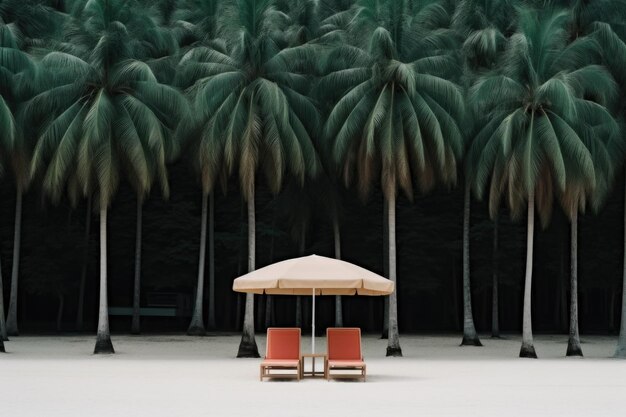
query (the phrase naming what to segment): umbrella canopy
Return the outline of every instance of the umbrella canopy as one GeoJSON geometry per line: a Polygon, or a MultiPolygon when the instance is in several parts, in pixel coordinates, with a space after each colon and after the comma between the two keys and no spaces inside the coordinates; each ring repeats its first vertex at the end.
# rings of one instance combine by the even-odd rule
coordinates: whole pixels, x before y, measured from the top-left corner
{"type": "Polygon", "coordinates": [[[327,257],[313,255],[282,261],[253,271],[234,280],[233,285],[233,290],[239,292],[262,294],[301,295],[360,295],[379,296],[392,294],[395,283],[368,270],[347,262],[327,257]]]}

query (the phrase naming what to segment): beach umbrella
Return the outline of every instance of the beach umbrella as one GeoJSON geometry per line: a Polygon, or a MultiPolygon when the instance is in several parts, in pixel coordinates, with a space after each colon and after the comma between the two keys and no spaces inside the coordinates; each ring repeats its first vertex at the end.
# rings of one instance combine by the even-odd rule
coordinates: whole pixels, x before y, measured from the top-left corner
{"type": "Polygon", "coordinates": [[[315,295],[358,295],[379,296],[391,294],[394,290],[394,282],[359,266],[341,260],[315,255],[311,255],[278,262],[248,273],[234,280],[232,289],[237,292],[277,295],[312,295],[312,340],[311,353],[315,353],[315,295]]]}

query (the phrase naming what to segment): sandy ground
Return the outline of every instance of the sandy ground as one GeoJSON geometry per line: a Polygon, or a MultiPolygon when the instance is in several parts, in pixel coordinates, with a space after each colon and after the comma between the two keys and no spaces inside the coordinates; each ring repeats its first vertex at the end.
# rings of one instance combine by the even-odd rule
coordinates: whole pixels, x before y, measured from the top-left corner
{"type": "MultiPolygon", "coordinates": [[[[116,355],[92,356],[93,337],[16,337],[5,344],[9,354],[0,355],[0,408],[2,415],[47,417],[62,416],[203,416],[294,417],[317,416],[569,416],[625,416],[626,361],[611,359],[616,338],[602,337],[584,337],[585,359],[565,358],[566,336],[540,336],[535,341],[540,360],[518,359],[519,337],[511,336],[505,340],[483,339],[484,347],[459,347],[460,336],[403,336],[401,341],[405,356],[401,358],[384,358],[386,343],[373,336],[364,336],[364,349],[369,377],[367,382],[329,382],[318,380],[258,382],[258,359],[234,359],[239,339],[236,335],[198,338],[169,336],[114,336],[116,355]]],[[[325,351],[324,338],[317,338],[317,351],[325,351]]],[[[258,337],[259,348],[264,351],[265,337],[258,337]]],[[[307,352],[310,339],[303,340],[307,352]]]]}

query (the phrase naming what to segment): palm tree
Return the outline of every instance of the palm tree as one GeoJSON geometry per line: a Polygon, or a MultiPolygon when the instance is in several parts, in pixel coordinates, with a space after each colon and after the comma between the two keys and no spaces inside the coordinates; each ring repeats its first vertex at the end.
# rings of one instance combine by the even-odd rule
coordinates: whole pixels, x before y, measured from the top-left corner
{"type": "MultiPolygon", "coordinates": [[[[130,179],[136,193],[136,222],[135,255],[133,290],[133,304],[131,326],[131,334],[140,334],[141,265],[142,245],[142,230],[143,204],[150,191],[152,183],[156,178],[159,182],[164,200],[169,197],[169,184],[168,184],[166,163],[172,161],[177,155],[179,148],[178,143],[174,141],[172,133],[175,129],[178,122],[177,115],[171,114],[162,118],[167,134],[156,136],[151,140],[162,142],[158,144],[152,143],[146,153],[146,161],[148,165],[148,183],[134,181],[132,175],[130,179]]],[[[145,61],[152,71],[156,80],[160,80],[159,71],[169,65],[156,64],[154,62],[169,58],[165,56],[152,59],[145,61]]],[[[171,51],[172,56],[175,51],[171,51]]]]}
{"type": "Polygon", "coordinates": [[[219,44],[221,41],[219,36],[220,24],[219,18],[223,13],[223,7],[227,2],[223,0],[180,0],[171,14],[172,26],[173,31],[180,45],[184,48],[188,46],[210,45],[219,44]]]}
{"type": "MultiPolygon", "coordinates": [[[[208,327],[212,329],[216,327],[215,314],[214,217],[214,184],[219,174],[220,168],[221,145],[202,133],[207,122],[205,119],[199,119],[192,115],[188,115],[188,122],[181,123],[179,135],[184,139],[193,141],[193,161],[202,183],[202,207],[198,274],[193,314],[187,331],[188,335],[202,336],[206,333],[203,310],[207,229],[208,223],[209,234],[208,327]]],[[[219,25],[218,17],[223,10],[224,1],[216,0],[184,0],[173,14],[174,24],[173,30],[183,48],[187,49],[195,47],[197,52],[203,48],[224,47],[223,40],[218,37],[219,25]]],[[[186,54],[178,65],[179,70],[174,84],[193,92],[192,87],[200,77],[204,70],[203,63],[196,58],[196,52],[192,52],[186,54]]]]}
{"type": "Polygon", "coordinates": [[[571,39],[575,39],[581,36],[585,36],[591,34],[594,30],[596,22],[604,22],[609,24],[616,28],[620,27],[624,30],[626,19],[626,0],[597,0],[593,1],[583,0],[567,0],[565,7],[569,7],[571,18],[569,25],[570,35],[571,39]]]}
{"type": "MultiPolygon", "coordinates": [[[[626,97],[626,32],[623,31],[619,32],[614,31],[612,26],[606,23],[596,23],[592,26],[594,30],[593,34],[602,46],[604,59],[607,66],[610,70],[617,82],[620,88],[618,101],[621,105],[618,109],[619,115],[623,118],[626,114],[626,109],[624,97],[626,97]]],[[[622,300],[620,331],[615,353],[615,357],[622,358],[626,358],[626,230],[625,228],[624,239],[624,248],[623,263],[624,261],[622,300]]],[[[618,155],[621,160],[616,163],[617,166],[623,164],[624,152],[624,147],[623,140],[619,140],[614,144],[621,148],[621,152],[613,152],[613,155],[618,155]]],[[[624,210],[624,223],[626,226],[626,204],[624,210]]],[[[624,130],[624,126],[622,126],[622,134],[624,130]]]]}
{"type": "Polygon", "coordinates": [[[463,246],[462,250],[463,266],[463,309],[464,313],[463,330],[463,336],[461,346],[467,345],[478,346],[482,346],[475,328],[474,320],[472,310],[471,294],[470,271],[470,208],[471,202],[470,193],[471,185],[467,180],[464,186],[463,232],[463,246]]]}
{"type": "MultiPolygon", "coordinates": [[[[202,195],[201,227],[200,248],[198,271],[198,277],[195,297],[194,308],[191,321],[186,333],[191,336],[203,336],[207,333],[204,323],[203,305],[204,287],[204,276],[206,248],[207,215],[210,220],[210,235],[209,239],[211,251],[210,252],[210,266],[211,264],[210,276],[213,277],[213,247],[214,235],[213,222],[214,200],[213,193],[203,190],[202,195]]],[[[214,286],[210,290],[210,294],[214,294],[214,286]]],[[[209,282],[214,282],[211,278],[209,282]]]]}
{"type": "MultiPolygon", "coordinates": [[[[15,210],[14,229],[13,252],[13,257],[11,279],[11,286],[7,319],[6,323],[6,327],[8,335],[15,336],[19,334],[17,316],[18,294],[19,265],[20,261],[21,233],[22,205],[23,194],[28,186],[28,182],[24,174],[24,169],[20,166],[17,173],[19,176],[16,180],[16,195],[15,210]]],[[[21,165],[27,161],[22,160],[18,162],[21,165]]],[[[19,157],[21,160],[24,155],[20,155],[19,157]]]]}
{"type": "Polygon", "coordinates": [[[477,74],[487,69],[491,69],[496,63],[499,55],[504,47],[508,36],[515,30],[515,19],[511,19],[511,13],[515,13],[515,7],[519,5],[519,1],[515,0],[461,0],[455,10],[453,17],[453,26],[464,40],[462,50],[471,78],[475,78],[477,74]]]}
{"type": "MultiPolygon", "coordinates": [[[[314,0],[298,1],[287,1],[288,5],[286,12],[290,18],[290,25],[286,30],[289,41],[292,45],[300,45],[312,42],[332,46],[333,42],[341,38],[339,34],[347,28],[354,13],[353,0],[326,0],[320,3],[314,0]]],[[[335,177],[328,174],[333,171],[333,156],[325,154],[322,159],[323,169],[317,184],[325,195],[324,202],[326,203],[324,208],[329,214],[332,224],[334,257],[341,260],[341,204],[340,185],[335,177]]],[[[336,295],[335,300],[334,323],[335,327],[343,327],[343,317],[342,296],[336,295]]],[[[323,99],[324,92],[320,92],[317,104],[325,116],[332,110],[332,103],[323,99]]],[[[323,153],[324,148],[318,149],[323,153]]]]}
{"type": "MultiPolygon", "coordinates": [[[[178,136],[184,140],[199,138],[194,144],[193,152],[196,169],[200,176],[202,187],[200,246],[197,281],[194,308],[191,321],[186,334],[193,336],[203,336],[207,333],[204,322],[203,305],[204,291],[207,223],[209,230],[209,301],[208,310],[209,328],[215,328],[215,292],[214,249],[214,184],[218,173],[219,149],[214,142],[198,129],[198,121],[192,116],[184,117],[179,129],[178,136]]],[[[182,60],[180,65],[193,65],[182,60]]]]}
{"type": "Polygon", "coordinates": [[[21,101],[32,93],[38,77],[37,66],[22,49],[26,48],[32,37],[49,32],[51,24],[46,7],[38,8],[33,4],[16,1],[1,1],[0,6],[0,48],[2,52],[0,59],[0,69],[2,73],[2,81],[0,85],[0,119],[2,126],[0,141],[1,164],[9,168],[13,175],[16,189],[13,254],[9,307],[6,323],[4,319],[4,308],[0,316],[0,336],[6,340],[7,335],[19,335],[17,316],[22,206],[22,196],[29,184],[28,169],[29,148],[23,130],[28,126],[21,126],[14,116],[21,101]]]}
{"type": "MultiPolygon", "coordinates": [[[[583,101],[576,104],[580,107],[577,112],[578,118],[577,133],[592,156],[595,176],[591,177],[568,177],[565,191],[561,197],[561,203],[571,222],[570,264],[571,268],[570,283],[570,318],[569,335],[566,356],[583,356],[580,340],[578,321],[578,216],[579,212],[584,212],[585,206],[589,203],[595,212],[599,209],[610,189],[613,176],[613,163],[611,155],[611,139],[616,138],[619,133],[619,128],[612,116],[602,105],[583,101]]],[[[600,100],[613,96],[615,86],[610,84],[611,90],[598,94],[593,98],[600,100]]]]}
{"type": "Polygon", "coordinates": [[[131,334],[140,334],[140,305],[141,271],[142,235],[142,220],[144,199],[149,192],[154,177],[157,171],[164,198],[169,197],[169,187],[167,177],[166,161],[172,159],[172,155],[165,155],[169,152],[173,152],[174,146],[171,142],[172,132],[175,128],[175,118],[168,114],[169,120],[165,117],[162,121],[164,134],[157,136],[152,140],[159,140],[163,142],[157,145],[153,144],[146,146],[145,153],[146,162],[148,166],[148,176],[147,181],[141,183],[139,182],[135,185],[136,195],[136,225],[135,248],[135,257],[133,289],[133,304],[131,326],[131,334]]]}
{"type": "MultiPolygon", "coordinates": [[[[414,180],[423,191],[430,189],[438,178],[449,185],[456,181],[456,161],[462,152],[463,140],[456,121],[461,117],[464,104],[460,88],[442,76],[456,63],[447,51],[454,43],[454,34],[442,27],[448,20],[445,8],[434,2],[387,1],[374,3],[363,1],[357,3],[354,21],[349,34],[350,44],[338,44],[328,56],[329,74],[321,78],[321,89],[339,94],[338,100],[328,118],[325,131],[331,149],[347,183],[355,173],[361,193],[365,196],[379,174],[385,200],[389,237],[388,241],[389,279],[396,283],[396,241],[395,212],[398,189],[402,189],[408,197],[412,196],[414,180]]],[[[389,297],[389,332],[387,356],[401,356],[397,315],[397,291],[389,297]]]]}
{"type": "MultiPolygon", "coordinates": [[[[324,177],[325,181],[321,184],[329,191],[327,198],[324,199],[327,212],[329,213],[332,221],[333,245],[335,259],[341,260],[341,222],[340,220],[342,211],[341,194],[339,189],[339,185],[328,176],[326,174],[324,177]]],[[[335,327],[343,327],[343,317],[342,296],[338,295],[335,298],[335,304],[334,323],[335,327]]]]}
{"type": "MultiPolygon", "coordinates": [[[[257,171],[263,167],[271,191],[278,192],[285,171],[289,172],[302,184],[307,174],[314,174],[317,168],[317,158],[308,132],[313,131],[317,123],[317,111],[305,93],[308,86],[308,75],[312,72],[315,48],[308,46],[288,47],[276,34],[282,23],[281,14],[276,11],[269,0],[251,2],[240,0],[228,8],[221,18],[224,29],[224,48],[199,46],[190,51],[180,64],[188,67],[182,76],[198,80],[190,89],[198,114],[202,146],[211,150],[205,155],[219,162],[219,170],[225,177],[238,167],[241,186],[248,210],[248,271],[255,270],[255,195],[257,171]]],[[[259,357],[254,335],[254,299],[252,294],[247,294],[243,333],[237,357],[259,357]]]]}
{"type": "Polygon", "coordinates": [[[1,269],[0,270],[0,341],[7,341],[8,338],[5,319],[4,312],[4,301],[3,286],[1,269]]]}
{"type": "MultiPolygon", "coordinates": [[[[177,90],[159,83],[150,67],[137,59],[147,56],[146,49],[155,35],[151,20],[134,9],[135,4],[120,0],[87,1],[77,9],[68,34],[69,42],[56,45],[56,49],[43,57],[42,64],[48,71],[47,90],[37,95],[25,105],[25,116],[40,121],[43,115],[54,115],[43,127],[33,154],[31,169],[33,175],[42,174],[42,187],[54,202],[60,199],[74,171],[85,197],[94,189],[100,220],[100,301],[97,338],[94,353],[114,353],[109,331],[107,285],[107,213],[121,175],[126,174],[139,190],[147,190],[151,176],[151,155],[163,160],[167,151],[163,147],[174,123],[186,107],[186,102],[177,90]]],[[[165,173],[156,169],[161,179],[165,173]]]]}
{"type": "MultiPolygon", "coordinates": [[[[171,85],[174,78],[179,57],[178,49],[180,33],[176,31],[171,22],[172,18],[177,6],[177,0],[165,0],[151,3],[145,5],[146,16],[149,20],[146,26],[146,30],[149,34],[150,41],[147,45],[146,50],[147,55],[143,60],[150,68],[158,82],[168,85],[171,85]]],[[[137,202],[136,209],[136,227],[135,262],[133,292],[133,311],[131,325],[131,334],[140,334],[140,310],[142,231],[143,203],[150,191],[151,184],[155,178],[159,180],[164,200],[169,197],[169,187],[167,183],[167,171],[164,163],[173,161],[177,156],[179,148],[178,143],[172,140],[172,134],[160,139],[168,141],[162,144],[164,155],[153,154],[148,161],[150,170],[150,182],[148,190],[138,189],[138,184],[133,183],[136,193],[137,202]]],[[[171,132],[177,124],[178,120],[173,117],[168,128],[171,132]]]]}
{"type": "MultiPolygon", "coordinates": [[[[497,56],[502,50],[506,41],[507,34],[512,31],[514,20],[509,17],[514,11],[514,6],[517,2],[509,0],[463,0],[457,5],[453,18],[453,26],[465,40],[462,49],[465,62],[464,82],[471,86],[480,73],[492,69],[496,63],[497,56]]],[[[471,178],[468,178],[465,183],[463,229],[463,297],[464,319],[462,345],[482,346],[475,329],[472,308],[471,297],[469,239],[470,232],[471,178]]],[[[494,269],[494,278],[492,298],[493,319],[496,324],[498,318],[497,299],[497,274],[494,269]]],[[[497,228],[494,227],[494,241],[497,241],[497,228]]]]}
{"type": "Polygon", "coordinates": [[[595,176],[592,157],[577,132],[576,114],[591,103],[581,98],[585,94],[604,94],[614,86],[608,73],[600,67],[588,64],[598,44],[590,38],[580,38],[569,45],[566,27],[569,14],[561,10],[540,10],[526,8],[519,11],[517,32],[510,37],[498,70],[479,78],[472,88],[471,97],[475,113],[483,116],[481,129],[472,146],[470,166],[474,169],[472,173],[477,193],[481,196],[490,179],[489,201],[492,218],[497,211],[501,195],[505,193],[514,218],[518,218],[527,206],[527,247],[523,318],[523,332],[520,356],[536,358],[532,334],[531,305],[534,223],[535,209],[539,214],[544,226],[549,222],[555,191],[559,194],[565,191],[568,178],[583,179],[595,185],[595,176]]]}
{"type": "MultiPolygon", "coordinates": [[[[14,154],[17,155],[21,154],[19,137],[20,131],[14,117],[14,113],[10,105],[10,100],[14,95],[12,89],[13,83],[2,82],[0,86],[0,151],[2,156],[14,154]]],[[[4,301],[2,277],[0,270],[0,340],[4,341],[8,340],[8,333],[17,334],[17,327],[16,314],[12,314],[13,320],[11,328],[5,320],[4,309],[4,301]]],[[[13,59],[16,63],[23,59],[22,65],[29,62],[28,58],[20,52],[6,47],[1,47],[6,51],[10,51],[15,55],[13,59]]],[[[4,174],[6,161],[1,159],[0,160],[0,176],[4,174]]],[[[17,300],[17,289],[11,299],[17,300]]],[[[15,289],[17,286],[17,274],[15,277],[15,289]]],[[[5,63],[4,68],[11,63],[5,63]]],[[[14,312],[16,307],[14,303],[14,312]]]]}
{"type": "MultiPolygon", "coordinates": [[[[342,5],[335,5],[330,2],[323,4],[313,0],[293,1],[287,0],[283,2],[277,1],[278,8],[289,17],[288,25],[284,30],[287,41],[290,46],[303,45],[310,42],[328,43],[336,28],[336,24],[327,24],[325,28],[319,18],[331,12],[330,19],[335,18],[340,11],[342,5]]],[[[300,242],[299,255],[304,257],[306,249],[306,235],[308,218],[310,209],[306,205],[310,206],[314,202],[303,199],[297,199],[296,203],[304,206],[293,211],[298,214],[291,222],[296,224],[296,230],[292,231],[295,240],[300,242]]],[[[334,252],[336,259],[341,259],[340,227],[334,192],[335,184],[328,183],[324,188],[331,191],[332,197],[324,201],[331,204],[330,210],[332,219],[334,252]]],[[[335,296],[335,327],[343,327],[342,301],[341,296],[335,296]]],[[[295,324],[297,328],[302,326],[302,296],[296,296],[296,317],[295,324]]],[[[317,193],[313,188],[322,185],[319,181],[324,181],[326,177],[324,168],[316,184],[308,184],[303,194],[308,200],[310,192],[317,193]]],[[[298,194],[297,190],[293,192],[294,196],[298,194]]]]}
{"type": "MultiPolygon", "coordinates": [[[[4,97],[8,98],[13,95],[12,92],[7,90],[13,84],[5,83],[0,83],[0,120],[2,121],[0,124],[0,151],[3,156],[12,153],[15,148],[20,145],[17,143],[19,132],[14,117],[13,111],[9,105],[9,101],[4,97]]],[[[3,287],[1,272],[0,270],[0,340],[8,340],[7,324],[5,321],[3,287]]],[[[0,159],[0,175],[4,174],[4,161],[0,159]]]]}
{"type": "MultiPolygon", "coordinates": [[[[602,114],[600,120],[596,119],[583,121],[580,126],[585,134],[580,136],[585,140],[594,160],[597,184],[596,188],[587,192],[574,192],[575,198],[569,195],[565,203],[571,206],[566,209],[570,213],[571,225],[571,251],[570,298],[570,317],[567,356],[583,356],[580,340],[578,325],[578,290],[577,269],[578,206],[584,209],[586,196],[593,209],[597,210],[608,191],[610,181],[613,175],[612,161],[603,139],[614,134],[617,127],[612,118],[602,114]],[[576,199],[580,200],[577,206],[576,199]]],[[[626,16],[626,2],[622,0],[606,0],[591,2],[580,0],[574,0],[569,9],[571,16],[569,24],[570,37],[572,41],[582,36],[595,35],[596,23],[600,21],[622,26],[626,16]]],[[[606,43],[611,41],[602,36],[595,36],[605,50],[612,48],[606,43]]],[[[581,184],[577,184],[577,188],[585,188],[581,184]]]]}

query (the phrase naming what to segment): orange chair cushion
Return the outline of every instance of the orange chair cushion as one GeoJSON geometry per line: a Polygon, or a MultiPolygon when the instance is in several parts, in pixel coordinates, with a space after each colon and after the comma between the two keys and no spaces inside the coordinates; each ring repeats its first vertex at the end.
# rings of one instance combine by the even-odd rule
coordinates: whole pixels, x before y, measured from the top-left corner
{"type": "Polygon", "coordinates": [[[300,329],[296,328],[269,328],[267,331],[267,344],[266,359],[275,359],[284,360],[289,359],[300,361],[300,329]]]}
{"type": "Polygon", "coordinates": [[[328,359],[329,361],[338,360],[344,360],[361,361],[362,357],[361,348],[361,337],[359,328],[327,328],[328,359]]]}
{"type": "Polygon", "coordinates": [[[337,367],[356,368],[360,368],[365,366],[365,362],[360,360],[329,360],[328,363],[329,368],[337,367]]]}
{"type": "Polygon", "coordinates": [[[298,367],[299,363],[299,360],[289,360],[271,359],[267,359],[262,361],[261,366],[287,367],[298,367]]]}

